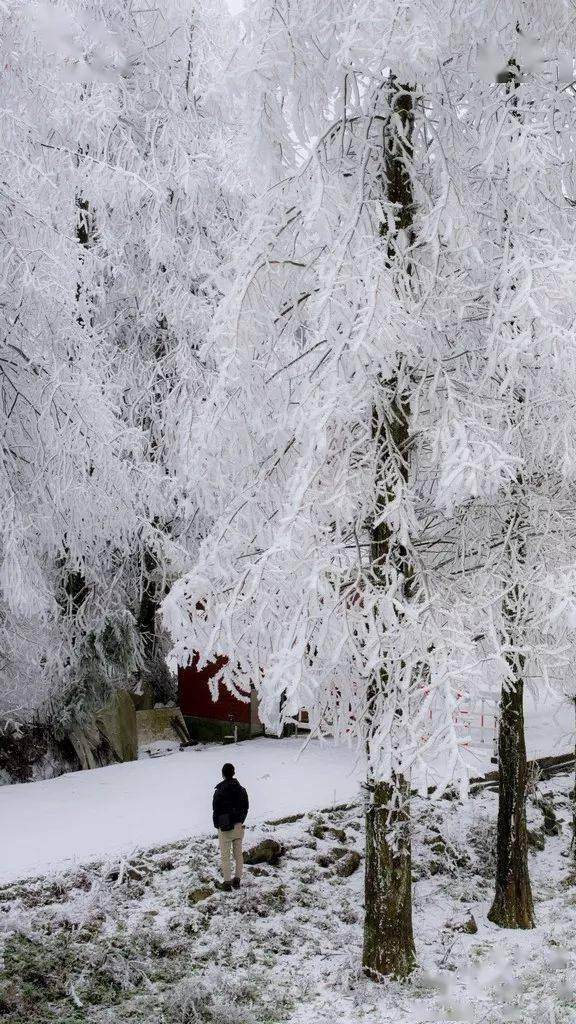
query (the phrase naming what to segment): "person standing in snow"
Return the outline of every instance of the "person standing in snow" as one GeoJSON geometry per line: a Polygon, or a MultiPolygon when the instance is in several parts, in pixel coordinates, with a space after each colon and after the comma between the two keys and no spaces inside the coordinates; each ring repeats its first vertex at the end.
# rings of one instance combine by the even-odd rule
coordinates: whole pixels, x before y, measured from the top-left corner
{"type": "Polygon", "coordinates": [[[248,794],[235,777],[235,767],[227,762],[222,769],[223,780],[216,786],[213,799],[213,822],[218,831],[222,870],[224,881],[223,888],[227,891],[240,888],[243,866],[242,845],[244,834],[244,824],[249,808],[248,794]],[[232,854],[234,859],[235,869],[234,878],[232,874],[232,854]]]}

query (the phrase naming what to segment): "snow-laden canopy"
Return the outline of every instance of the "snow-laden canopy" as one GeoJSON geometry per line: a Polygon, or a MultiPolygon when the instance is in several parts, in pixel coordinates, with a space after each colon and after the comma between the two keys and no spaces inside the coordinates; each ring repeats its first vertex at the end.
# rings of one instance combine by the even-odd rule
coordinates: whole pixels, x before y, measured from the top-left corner
{"type": "Polygon", "coordinates": [[[252,3],[234,64],[239,99],[234,114],[246,127],[248,160],[256,155],[260,186],[236,250],[234,277],[207,346],[219,375],[194,427],[196,486],[215,525],[202,544],[197,564],[173,589],[165,604],[165,619],[175,640],[173,659],[184,663],[194,651],[230,654],[223,680],[232,689],[256,685],[265,721],[274,728],[305,705],[317,731],[370,742],[375,770],[386,778],[437,748],[450,749],[450,772],[460,757],[452,717],[455,696],[500,683],[528,660],[532,673],[557,675],[568,660],[573,598],[574,399],[574,212],[569,193],[573,170],[572,98],[556,42],[572,30],[568,6],[544,12],[538,4],[499,5],[365,3],[252,3]],[[424,721],[433,705],[438,725],[431,740],[422,741],[424,721]]]}

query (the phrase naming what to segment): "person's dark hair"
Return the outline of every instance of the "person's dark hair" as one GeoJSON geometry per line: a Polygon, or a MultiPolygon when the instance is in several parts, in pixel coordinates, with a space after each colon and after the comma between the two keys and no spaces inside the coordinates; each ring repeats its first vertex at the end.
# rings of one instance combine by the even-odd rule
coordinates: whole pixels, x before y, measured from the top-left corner
{"type": "Polygon", "coordinates": [[[234,766],[230,763],[225,763],[222,768],[222,774],[225,779],[229,779],[233,778],[235,774],[235,770],[234,766]]]}

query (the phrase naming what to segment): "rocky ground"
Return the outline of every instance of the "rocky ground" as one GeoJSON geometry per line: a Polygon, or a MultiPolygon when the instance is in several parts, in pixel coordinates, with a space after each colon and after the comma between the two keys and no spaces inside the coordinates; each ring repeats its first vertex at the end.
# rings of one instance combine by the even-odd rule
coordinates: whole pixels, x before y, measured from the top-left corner
{"type": "Polygon", "coordinates": [[[0,889],[0,948],[4,964],[0,982],[0,1020],[9,1024],[125,1024],[256,1024],[342,1022],[426,1022],[458,1020],[489,1024],[509,1022],[567,1024],[576,1021],[576,879],[568,851],[570,840],[569,778],[539,784],[530,800],[531,864],[538,926],[532,933],[504,932],[485,920],[492,889],[495,794],[485,791],[463,806],[456,801],[414,801],[414,915],[419,967],[408,983],[376,986],[366,981],[359,970],[362,937],[363,827],[361,806],[342,807],[273,823],[247,833],[247,847],[259,847],[239,892],[225,893],[219,887],[216,839],[208,838],[148,850],[128,861],[93,865],[56,877],[23,882],[0,889]]]}

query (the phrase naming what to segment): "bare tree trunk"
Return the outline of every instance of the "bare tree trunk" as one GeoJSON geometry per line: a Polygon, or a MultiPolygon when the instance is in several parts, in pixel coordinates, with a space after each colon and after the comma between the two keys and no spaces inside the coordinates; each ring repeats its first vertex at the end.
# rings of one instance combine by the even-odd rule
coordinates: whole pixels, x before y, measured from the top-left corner
{"type": "MultiPolygon", "coordinates": [[[[523,704],[525,657],[519,650],[527,612],[525,590],[518,582],[514,582],[503,597],[502,614],[504,625],[504,640],[510,650],[506,657],[510,671],[509,678],[501,693],[498,745],[499,797],[497,828],[495,898],[487,918],[502,927],[528,929],[534,927],[534,912],[528,866],[528,852],[526,818],[526,795],[528,779],[525,739],[523,704]]],[[[526,525],[523,518],[524,482],[519,473],[513,494],[516,505],[508,532],[511,572],[514,565],[522,569],[526,559],[526,525]]]]}
{"type": "MultiPolygon", "coordinates": [[[[525,657],[517,651],[521,644],[521,623],[526,614],[526,595],[522,586],[516,581],[508,590],[503,600],[503,620],[506,625],[505,640],[512,652],[507,657],[511,677],[501,694],[498,745],[499,794],[497,829],[495,898],[487,918],[502,927],[529,929],[534,927],[534,911],[529,874],[526,820],[526,794],[528,778],[524,726],[523,699],[525,657]]],[[[522,510],[526,497],[523,476],[518,472],[512,494],[515,506],[511,519],[507,543],[510,553],[510,566],[524,567],[526,559],[526,525],[522,510]]],[[[520,121],[517,92],[520,81],[520,67],[514,57],[496,80],[505,85],[511,105],[512,115],[520,121]]],[[[519,412],[524,405],[524,393],[521,387],[514,396],[519,412]]],[[[508,213],[504,211],[504,224],[508,223],[508,213]]]]}
{"type": "Polygon", "coordinates": [[[534,927],[534,911],[528,867],[528,854],[526,820],[526,791],[528,778],[524,729],[523,702],[523,680],[517,679],[515,684],[504,689],[501,696],[498,747],[499,781],[499,800],[497,830],[497,848],[496,889],[493,904],[488,916],[489,920],[503,927],[528,929],[534,927]]]}
{"type": "MultiPolygon", "coordinates": [[[[395,770],[390,782],[376,781],[369,775],[367,787],[369,797],[366,813],[365,910],[363,962],[364,973],[373,980],[381,980],[386,976],[405,978],[415,966],[415,950],[412,927],[410,783],[399,770],[395,770]]],[[[384,520],[373,527],[371,533],[371,562],[373,579],[384,588],[390,567],[401,577],[403,593],[409,598],[413,576],[413,570],[406,551],[391,534],[388,526],[384,520]]],[[[408,474],[407,451],[410,439],[407,409],[400,401],[394,401],[386,418],[379,417],[375,409],[373,419],[373,433],[382,453],[382,470],[385,458],[394,457],[400,467],[399,481],[406,482],[408,474]]],[[[369,689],[367,705],[367,750],[369,756],[373,729],[377,726],[380,706],[385,706],[395,699],[383,670],[369,689]]],[[[397,706],[393,717],[391,742],[393,752],[401,747],[403,709],[397,706]]],[[[379,510],[392,495],[380,491],[378,502],[379,510]]],[[[377,482],[383,487],[382,478],[377,482]]]]}
{"type": "Polygon", "coordinates": [[[390,783],[376,782],[370,788],[370,801],[366,815],[366,850],[365,873],[366,909],[364,932],[363,966],[366,974],[374,980],[389,976],[405,978],[415,966],[415,950],[412,927],[410,805],[410,787],[404,778],[398,777],[390,783]]]}
{"type": "MultiPolygon", "coordinates": [[[[405,978],[415,966],[415,949],[412,929],[410,783],[399,771],[394,772],[390,781],[375,781],[370,776],[367,785],[369,799],[366,814],[365,911],[363,966],[365,974],[376,981],[388,976],[405,978]]],[[[397,243],[400,233],[409,244],[412,240],[413,198],[411,171],[413,118],[413,90],[392,77],[390,92],[391,114],[383,134],[383,186],[393,213],[394,229],[382,225],[381,235],[387,238],[389,264],[399,275],[410,275],[411,268],[398,253],[397,243]]],[[[378,451],[378,465],[376,473],[376,520],[395,495],[386,468],[392,460],[399,486],[407,483],[410,440],[409,411],[401,393],[400,373],[382,383],[381,391],[374,405],[372,419],[372,435],[378,451]]],[[[371,567],[374,582],[386,590],[390,567],[402,581],[404,593],[409,596],[414,575],[408,552],[391,534],[384,519],[371,529],[371,567]]],[[[387,692],[388,682],[383,673],[375,680],[368,695],[367,736],[368,753],[373,725],[377,719],[378,694],[385,693],[385,704],[395,697],[387,692]]],[[[401,743],[402,710],[399,706],[394,715],[393,732],[398,733],[396,743],[401,743]]]]}

